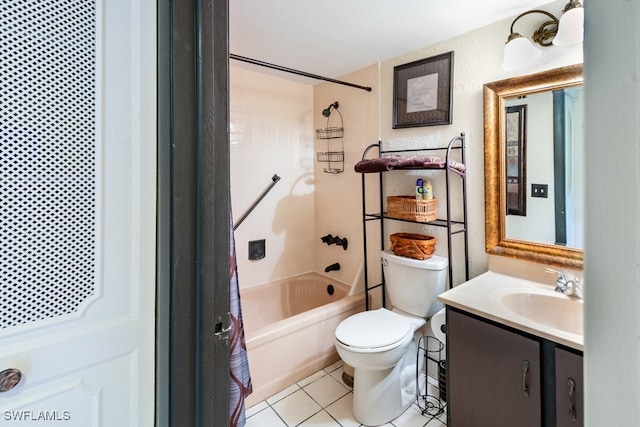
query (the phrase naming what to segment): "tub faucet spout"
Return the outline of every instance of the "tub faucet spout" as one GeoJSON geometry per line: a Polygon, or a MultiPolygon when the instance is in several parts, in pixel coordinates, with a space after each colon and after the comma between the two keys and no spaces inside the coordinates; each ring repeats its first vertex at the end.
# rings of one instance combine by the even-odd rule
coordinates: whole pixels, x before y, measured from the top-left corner
{"type": "Polygon", "coordinates": [[[339,263],[335,263],[326,267],[324,271],[327,272],[333,271],[337,271],[340,270],[340,265],[339,263]]]}

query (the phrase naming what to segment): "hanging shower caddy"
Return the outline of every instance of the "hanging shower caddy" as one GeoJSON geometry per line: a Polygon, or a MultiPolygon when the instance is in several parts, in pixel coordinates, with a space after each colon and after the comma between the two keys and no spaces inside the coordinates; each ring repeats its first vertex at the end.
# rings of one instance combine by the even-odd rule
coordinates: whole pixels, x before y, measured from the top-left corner
{"type": "Polygon", "coordinates": [[[316,129],[316,136],[318,140],[327,140],[327,152],[317,152],[317,161],[323,163],[327,163],[327,166],[322,170],[326,173],[332,173],[336,174],[344,171],[344,145],[343,138],[344,134],[343,119],[341,114],[338,109],[339,105],[338,101],[336,101],[323,110],[322,115],[327,118],[326,128],[316,129]],[[330,122],[331,116],[334,111],[338,113],[340,121],[339,126],[330,126],[330,122]]]}

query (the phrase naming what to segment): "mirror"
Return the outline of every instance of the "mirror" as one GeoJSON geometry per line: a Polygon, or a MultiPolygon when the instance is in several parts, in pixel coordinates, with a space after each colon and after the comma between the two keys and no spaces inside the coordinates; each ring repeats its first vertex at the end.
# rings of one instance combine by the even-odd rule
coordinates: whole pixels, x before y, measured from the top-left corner
{"type": "Polygon", "coordinates": [[[583,81],[583,65],[574,65],[525,76],[521,76],[484,84],[485,212],[486,250],[489,254],[505,256],[573,269],[582,269],[583,258],[582,245],[582,181],[582,125],[576,121],[582,116],[581,88],[583,81]]]}

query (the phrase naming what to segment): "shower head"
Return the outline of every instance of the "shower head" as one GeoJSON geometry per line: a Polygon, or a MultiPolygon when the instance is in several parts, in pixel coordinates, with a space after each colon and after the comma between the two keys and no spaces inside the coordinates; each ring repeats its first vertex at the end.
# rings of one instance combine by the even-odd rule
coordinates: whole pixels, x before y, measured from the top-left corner
{"type": "Polygon", "coordinates": [[[322,115],[325,117],[329,117],[331,113],[331,107],[334,107],[332,108],[337,109],[339,105],[338,101],[333,102],[335,103],[330,104],[327,108],[322,111],[322,115]]]}

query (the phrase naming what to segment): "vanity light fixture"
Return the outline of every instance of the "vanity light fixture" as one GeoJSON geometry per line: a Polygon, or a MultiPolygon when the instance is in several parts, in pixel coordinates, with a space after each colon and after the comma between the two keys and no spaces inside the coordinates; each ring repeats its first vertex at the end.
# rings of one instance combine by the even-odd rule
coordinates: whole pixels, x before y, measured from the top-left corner
{"type": "Polygon", "coordinates": [[[544,47],[553,45],[558,46],[565,46],[583,42],[583,35],[584,9],[579,0],[570,0],[563,10],[560,20],[548,12],[541,10],[531,10],[518,15],[511,24],[510,33],[505,46],[502,69],[513,70],[523,67],[532,63],[542,55],[542,51],[531,42],[544,47]],[[550,19],[543,22],[531,37],[531,41],[514,31],[514,25],[520,18],[533,13],[546,15],[550,19]]]}

